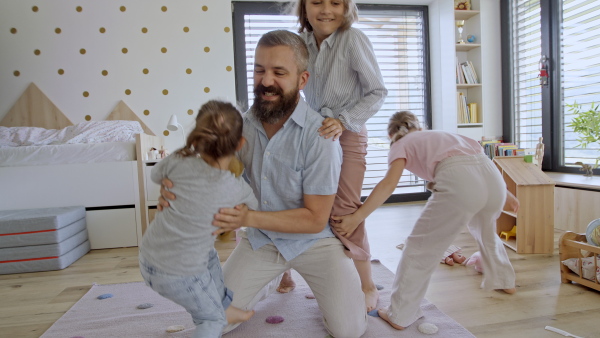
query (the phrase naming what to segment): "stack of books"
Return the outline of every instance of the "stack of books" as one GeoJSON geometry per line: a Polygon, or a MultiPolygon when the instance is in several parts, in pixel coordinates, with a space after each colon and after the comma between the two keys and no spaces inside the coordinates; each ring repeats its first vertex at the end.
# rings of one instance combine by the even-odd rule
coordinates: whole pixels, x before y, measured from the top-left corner
{"type": "Polygon", "coordinates": [[[477,123],[479,122],[477,116],[478,112],[477,111],[477,103],[467,103],[467,99],[465,94],[461,92],[457,92],[457,113],[458,121],[457,119],[458,124],[477,123]]]}
{"type": "Polygon", "coordinates": [[[484,140],[480,141],[480,143],[484,149],[485,154],[492,159],[497,156],[523,156],[527,154],[526,149],[519,148],[518,146],[512,143],[506,143],[499,139],[493,139],[489,140],[484,140]]]}
{"type": "Polygon", "coordinates": [[[467,61],[460,63],[457,60],[456,73],[457,78],[456,83],[459,84],[478,84],[479,82],[478,77],[472,62],[471,61],[467,61]]]}

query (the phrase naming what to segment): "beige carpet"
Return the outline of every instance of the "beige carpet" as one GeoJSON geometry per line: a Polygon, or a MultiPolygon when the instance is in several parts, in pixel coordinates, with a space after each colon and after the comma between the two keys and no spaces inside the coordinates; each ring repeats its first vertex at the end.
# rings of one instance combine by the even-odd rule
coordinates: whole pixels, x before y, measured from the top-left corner
{"type": "MultiPolygon", "coordinates": [[[[83,337],[87,338],[124,337],[192,337],[194,326],[188,313],[179,306],[163,298],[139,281],[138,283],[93,285],[90,291],[40,337],[45,338],[58,338],[83,337]],[[175,325],[182,325],[187,329],[174,333],[167,333],[165,329],[175,325]],[[142,303],[152,303],[153,307],[146,309],[136,309],[142,303]],[[113,297],[101,300],[96,297],[111,293],[113,297]]],[[[322,323],[321,315],[315,300],[304,297],[311,291],[297,273],[294,278],[299,285],[289,294],[273,294],[257,305],[255,317],[222,337],[229,338],[275,337],[280,338],[324,338],[328,335],[322,323]],[[267,324],[265,318],[275,315],[282,316],[286,320],[279,324],[267,324]]],[[[364,338],[407,337],[474,337],[470,332],[427,301],[422,304],[426,316],[402,331],[395,330],[379,318],[369,316],[368,328],[364,338]],[[435,335],[427,335],[419,332],[418,325],[424,322],[435,324],[439,330],[435,335]]],[[[373,263],[373,276],[376,283],[385,287],[380,292],[380,306],[388,305],[393,273],[379,263],[373,263]]]]}

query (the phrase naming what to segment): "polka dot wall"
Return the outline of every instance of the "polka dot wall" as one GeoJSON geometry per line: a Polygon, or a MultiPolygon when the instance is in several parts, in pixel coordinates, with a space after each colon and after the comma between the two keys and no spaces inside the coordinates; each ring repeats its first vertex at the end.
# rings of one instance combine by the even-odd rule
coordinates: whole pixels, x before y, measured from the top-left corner
{"type": "Polygon", "coordinates": [[[7,113],[30,83],[34,82],[66,116],[76,123],[91,120],[104,120],[121,99],[158,135],[165,135],[167,147],[172,149],[181,145],[181,137],[178,133],[167,135],[166,124],[171,114],[176,114],[180,123],[189,131],[193,124],[195,113],[202,103],[215,98],[235,101],[235,87],[231,9],[231,0],[124,0],[120,1],[70,0],[36,0],[0,1],[0,119],[7,113]]]}

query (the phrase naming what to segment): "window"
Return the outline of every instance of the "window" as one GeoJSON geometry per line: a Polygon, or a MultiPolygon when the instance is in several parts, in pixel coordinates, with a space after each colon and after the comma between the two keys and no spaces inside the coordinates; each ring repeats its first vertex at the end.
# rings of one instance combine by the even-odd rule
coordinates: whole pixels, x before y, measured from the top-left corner
{"type": "MultiPolygon", "coordinates": [[[[431,125],[431,118],[429,98],[428,68],[427,17],[426,7],[400,6],[359,5],[360,20],[352,26],[363,31],[369,38],[372,44],[388,90],[388,96],[380,111],[367,122],[369,141],[367,160],[367,170],[363,186],[363,196],[367,196],[374,187],[383,177],[387,170],[387,156],[389,149],[389,141],[387,137],[387,124],[390,116],[398,110],[409,110],[416,114],[426,125],[431,125]]],[[[236,73],[236,89],[238,99],[246,110],[253,103],[253,74],[254,48],[262,34],[275,29],[286,29],[296,33],[298,29],[295,16],[283,15],[284,9],[282,3],[266,3],[234,2],[234,21],[236,73]]],[[[428,195],[424,187],[424,181],[406,170],[392,200],[396,201],[425,199],[428,195]]]]}
{"type": "Polygon", "coordinates": [[[579,135],[569,126],[573,116],[567,105],[575,103],[582,104],[585,110],[593,103],[600,103],[600,27],[596,23],[600,13],[600,2],[586,0],[511,0],[505,12],[510,15],[505,22],[512,22],[504,28],[504,34],[512,36],[512,40],[505,50],[509,51],[504,57],[511,59],[512,77],[509,85],[505,80],[505,90],[511,97],[504,101],[513,103],[505,113],[505,123],[513,128],[515,142],[525,149],[534,147],[539,137],[543,137],[546,148],[543,168],[547,170],[575,172],[581,167],[574,162],[593,164],[600,154],[600,146],[596,143],[589,144],[586,148],[577,147],[579,135]],[[544,56],[548,61],[549,86],[540,86],[539,68],[544,56]]]}

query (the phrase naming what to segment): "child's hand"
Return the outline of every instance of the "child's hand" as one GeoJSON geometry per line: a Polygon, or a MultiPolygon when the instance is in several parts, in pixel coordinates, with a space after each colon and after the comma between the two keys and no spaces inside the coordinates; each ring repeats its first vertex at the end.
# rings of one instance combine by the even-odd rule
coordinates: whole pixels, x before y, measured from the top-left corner
{"type": "Polygon", "coordinates": [[[340,235],[348,238],[352,235],[362,220],[357,218],[354,214],[350,214],[343,216],[331,216],[331,225],[340,235]]]}
{"type": "Polygon", "coordinates": [[[325,139],[332,137],[333,141],[338,140],[345,128],[339,119],[331,118],[329,117],[324,119],[322,126],[318,130],[320,136],[324,136],[325,139]]]}

